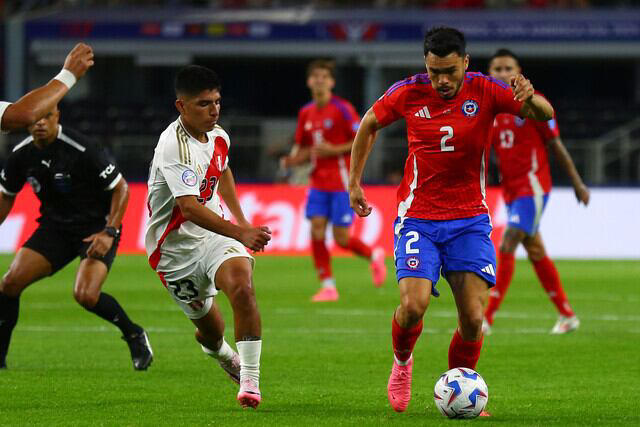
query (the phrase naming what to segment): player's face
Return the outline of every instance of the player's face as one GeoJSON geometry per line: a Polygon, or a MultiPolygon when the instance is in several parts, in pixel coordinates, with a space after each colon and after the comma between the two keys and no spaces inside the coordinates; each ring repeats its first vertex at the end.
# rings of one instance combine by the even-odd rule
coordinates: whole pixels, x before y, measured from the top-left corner
{"type": "Polygon", "coordinates": [[[450,99],[456,96],[461,88],[469,61],[468,55],[460,56],[457,52],[453,52],[443,57],[441,57],[429,52],[425,58],[425,62],[428,74],[431,80],[433,88],[437,91],[440,96],[445,99],[450,99]]]}
{"type": "Polygon", "coordinates": [[[195,96],[191,97],[180,96],[176,101],[176,106],[180,113],[182,120],[188,124],[188,126],[201,133],[208,132],[212,130],[218,121],[221,108],[221,96],[218,89],[212,90],[205,90],[195,96]]]}
{"type": "Polygon", "coordinates": [[[516,60],[512,57],[508,56],[502,57],[497,57],[492,60],[489,65],[489,74],[493,77],[502,81],[510,85],[511,77],[515,76],[520,73],[521,70],[516,60]]]}
{"type": "Polygon", "coordinates": [[[335,81],[331,75],[330,71],[326,69],[322,68],[317,68],[312,70],[307,79],[307,87],[311,90],[312,94],[325,94],[328,92],[332,91],[335,85],[335,81]]]}
{"type": "Polygon", "coordinates": [[[50,112],[34,124],[28,128],[29,133],[31,134],[35,141],[41,141],[52,142],[57,137],[59,120],[59,110],[56,108],[50,112]]]}

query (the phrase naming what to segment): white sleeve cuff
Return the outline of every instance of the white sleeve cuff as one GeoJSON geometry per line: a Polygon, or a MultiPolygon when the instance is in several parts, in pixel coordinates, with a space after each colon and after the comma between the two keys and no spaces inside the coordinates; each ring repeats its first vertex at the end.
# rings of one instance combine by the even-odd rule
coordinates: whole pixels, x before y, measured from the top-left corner
{"type": "Polygon", "coordinates": [[[1,101],[0,102],[0,131],[1,129],[3,133],[8,133],[7,131],[3,131],[2,128],[2,118],[5,111],[11,104],[12,103],[1,101]]]}
{"type": "Polygon", "coordinates": [[[109,191],[113,190],[118,183],[119,183],[122,178],[122,175],[119,173],[116,177],[105,189],[105,191],[109,191]]]}

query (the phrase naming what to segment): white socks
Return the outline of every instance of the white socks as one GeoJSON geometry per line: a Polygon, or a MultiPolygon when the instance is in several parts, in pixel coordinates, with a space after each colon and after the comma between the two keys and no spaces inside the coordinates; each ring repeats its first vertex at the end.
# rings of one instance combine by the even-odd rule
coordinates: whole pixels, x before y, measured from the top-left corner
{"type": "Polygon", "coordinates": [[[236,344],[241,363],[240,378],[241,383],[246,377],[253,379],[258,385],[260,372],[259,373],[261,349],[262,340],[257,340],[255,341],[238,341],[236,344]]]}
{"type": "Polygon", "coordinates": [[[336,284],[334,279],[332,278],[327,278],[322,281],[322,287],[325,288],[336,288],[336,284]]]}
{"type": "Polygon", "coordinates": [[[228,360],[233,359],[234,351],[229,345],[223,338],[222,344],[218,350],[214,351],[202,345],[201,346],[202,350],[208,355],[215,359],[220,360],[228,360]]]}

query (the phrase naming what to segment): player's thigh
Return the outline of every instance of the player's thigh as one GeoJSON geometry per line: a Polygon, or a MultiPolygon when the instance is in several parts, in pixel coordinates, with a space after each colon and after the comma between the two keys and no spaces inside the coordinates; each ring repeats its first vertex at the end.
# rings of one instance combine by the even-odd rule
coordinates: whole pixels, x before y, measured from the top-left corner
{"type": "Polygon", "coordinates": [[[500,251],[506,253],[514,253],[520,243],[524,241],[527,236],[523,230],[508,225],[503,234],[500,246],[500,251]]]}
{"type": "Polygon", "coordinates": [[[401,279],[398,284],[400,295],[401,306],[408,311],[418,315],[422,315],[427,310],[430,300],[433,284],[431,280],[424,278],[406,277],[401,279]]]}
{"type": "Polygon", "coordinates": [[[334,226],[345,227],[349,227],[353,222],[355,213],[354,212],[350,205],[348,192],[344,191],[331,192],[330,211],[330,221],[334,226]]]}
{"type": "Polygon", "coordinates": [[[474,273],[486,281],[491,286],[495,286],[496,276],[496,255],[494,245],[490,238],[492,228],[488,215],[484,215],[458,220],[448,221],[449,225],[447,229],[449,234],[443,250],[443,272],[445,277],[449,277],[451,272],[470,272],[474,273]]]}
{"type": "Polygon", "coordinates": [[[485,309],[488,300],[489,292],[489,283],[485,280],[476,274],[471,272],[449,272],[446,276],[454,296],[458,313],[459,324],[462,334],[464,340],[477,340],[481,334],[482,323],[485,309]]]}
{"type": "MultiPolygon", "coordinates": [[[[308,192],[305,214],[306,218],[312,221],[312,228],[314,224],[313,218],[321,217],[328,221],[330,217],[331,207],[331,192],[323,191],[312,188],[308,192]]],[[[326,228],[326,221],[325,226],[326,228]]]]}
{"type": "Polygon", "coordinates": [[[236,256],[225,260],[215,271],[214,275],[215,284],[217,288],[223,291],[232,302],[236,299],[246,300],[255,298],[255,294],[252,282],[252,270],[253,266],[252,261],[248,258],[240,256],[236,256]]]}
{"type": "Polygon", "coordinates": [[[523,244],[527,252],[529,259],[534,262],[538,262],[547,256],[546,251],[540,232],[538,232],[533,236],[528,236],[524,239],[523,244]]]}
{"type": "Polygon", "coordinates": [[[311,226],[311,233],[313,240],[325,240],[325,236],[326,230],[328,223],[328,218],[324,216],[314,216],[309,218],[311,226]]]}
{"type": "Polygon", "coordinates": [[[81,304],[93,307],[97,302],[103,285],[108,273],[108,269],[106,264],[100,260],[91,258],[83,258],[80,263],[77,271],[73,290],[75,299],[81,304]]]}
{"type": "Polygon", "coordinates": [[[402,222],[398,218],[394,224],[394,255],[396,271],[396,277],[399,284],[405,278],[427,279],[431,284],[430,292],[435,296],[439,295],[436,288],[436,284],[440,276],[440,272],[442,265],[442,260],[439,247],[434,242],[427,223],[411,219],[406,219],[402,222]]]}
{"type": "Polygon", "coordinates": [[[206,314],[202,317],[197,319],[191,319],[192,323],[197,327],[199,333],[203,335],[207,340],[216,341],[222,338],[224,333],[224,322],[217,304],[214,300],[206,314]]]}
{"type": "Polygon", "coordinates": [[[61,269],[77,257],[78,239],[70,233],[63,231],[51,226],[45,225],[40,225],[24,244],[23,248],[36,252],[46,259],[49,263],[51,267],[50,275],[55,273],[61,269]]]}
{"type": "Polygon", "coordinates": [[[31,249],[23,247],[19,249],[10,266],[8,271],[6,272],[0,285],[0,291],[10,296],[18,296],[26,287],[40,279],[49,275],[52,273],[52,267],[50,262],[41,254],[31,249]]]}

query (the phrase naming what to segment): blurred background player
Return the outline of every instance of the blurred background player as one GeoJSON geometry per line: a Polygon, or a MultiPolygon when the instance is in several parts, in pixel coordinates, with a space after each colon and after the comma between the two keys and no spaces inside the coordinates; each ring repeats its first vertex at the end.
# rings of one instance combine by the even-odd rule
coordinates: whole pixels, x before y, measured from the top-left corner
{"type": "Polygon", "coordinates": [[[313,165],[310,188],[307,201],[306,216],[311,221],[311,238],[312,256],[322,287],[311,299],[316,302],[337,300],[339,296],[332,273],[330,255],[325,241],[327,224],[332,223],[333,236],[337,245],[369,260],[374,286],[382,286],[386,277],[385,254],[382,248],[372,248],[356,237],[350,236],[349,229],[354,217],[353,211],[349,204],[349,196],[347,191],[351,149],[360,119],[353,106],[347,101],[331,93],[335,85],[334,62],[326,60],[315,60],[309,64],[307,71],[307,84],[313,100],[300,109],[295,137],[295,143],[290,155],[281,158],[281,165],[285,168],[309,162],[313,165]]]}
{"type": "Polygon", "coordinates": [[[51,112],[76,82],[80,78],[94,65],[92,48],[84,43],[78,43],[67,55],[62,70],[50,81],[45,85],[30,92],[14,103],[0,101],[0,130],[9,131],[26,128],[32,125],[51,112]]]}
{"type": "Polygon", "coordinates": [[[268,227],[254,227],[246,220],[236,196],[234,178],[228,165],[229,135],[217,124],[221,106],[220,83],[216,74],[210,69],[199,66],[187,66],[179,71],[175,79],[176,107],[181,114],[160,136],[151,166],[148,184],[148,197],[149,219],[146,232],[145,243],[150,265],[157,273],[168,292],[197,328],[195,336],[205,353],[218,360],[220,365],[240,387],[237,399],[243,407],[257,407],[261,400],[259,385],[259,369],[261,349],[261,321],[255,297],[252,276],[254,260],[244,247],[260,252],[271,238],[268,227]],[[213,299],[219,288],[226,294],[233,310],[237,353],[224,341],[224,321],[217,305],[213,299]],[[238,223],[238,226],[223,218],[218,191],[238,223]]]}
{"type": "MultiPolygon", "coordinates": [[[[578,201],[588,205],[590,194],[578,173],[570,155],[562,143],[555,118],[545,122],[525,119],[509,114],[501,114],[496,117],[491,135],[491,142],[497,153],[503,193],[508,212],[508,223],[500,244],[496,284],[490,293],[488,306],[485,313],[484,332],[489,334],[497,311],[508,290],[515,269],[515,252],[519,244],[523,244],[540,282],[559,313],[558,319],[551,331],[552,334],[561,334],[577,329],[580,323],[569,303],[553,261],[548,257],[539,230],[540,220],[548,199],[552,184],[547,148],[551,148],[560,164],[571,180],[578,201]]],[[[489,72],[491,76],[507,83],[522,71],[517,56],[507,49],[499,49],[489,61],[489,72]]]]}
{"type": "Polygon", "coordinates": [[[495,251],[490,238],[491,224],[485,199],[486,164],[490,147],[486,137],[497,113],[508,113],[539,120],[549,120],[553,115],[553,108],[543,97],[536,95],[530,82],[521,75],[515,76],[510,85],[478,73],[466,72],[469,62],[464,35],[455,28],[439,27],[427,32],[423,43],[427,74],[419,74],[396,83],[368,110],[356,135],[352,154],[353,160],[349,184],[351,205],[359,216],[368,216],[371,210],[360,184],[362,173],[377,131],[402,118],[406,120],[409,151],[403,180],[398,189],[398,216],[395,222],[395,264],[401,299],[392,319],[392,335],[394,362],[388,385],[388,397],[393,410],[400,412],[405,411],[411,398],[412,352],[423,326],[422,320],[429,303],[430,295],[439,296],[436,285],[441,273],[447,280],[453,292],[458,312],[458,324],[449,348],[448,359],[449,368],[464,367],[475,369],[483,343],[482,322],[489,290],[495,283],[495,251]]]}
{"type": "Polygon", "coordinates": [[[59,110],[55,108],[29,128],[30,136],[15,146],[0,174],[0,224],[4,221],[14,204],[18,193],[27,181],[41,203],[38,228],[17,253],[1,283],[0,306],[0,366],[4,367],[12,331],[18,320],[19,298],[25,288],[44,277],[52,275],[80,255],[81,260],[77,272],[73,291],[75,300],[89,311],[112,323],[120,329],[130,349],[134,370],[146,370],[154,358],[147,334],[140,326],[132,322],[115,298],[100,290],[115,258],[120,238],[121,224],[129,198],[128,186],[111,155],[82,135],[59,125],[59,110]]]}

